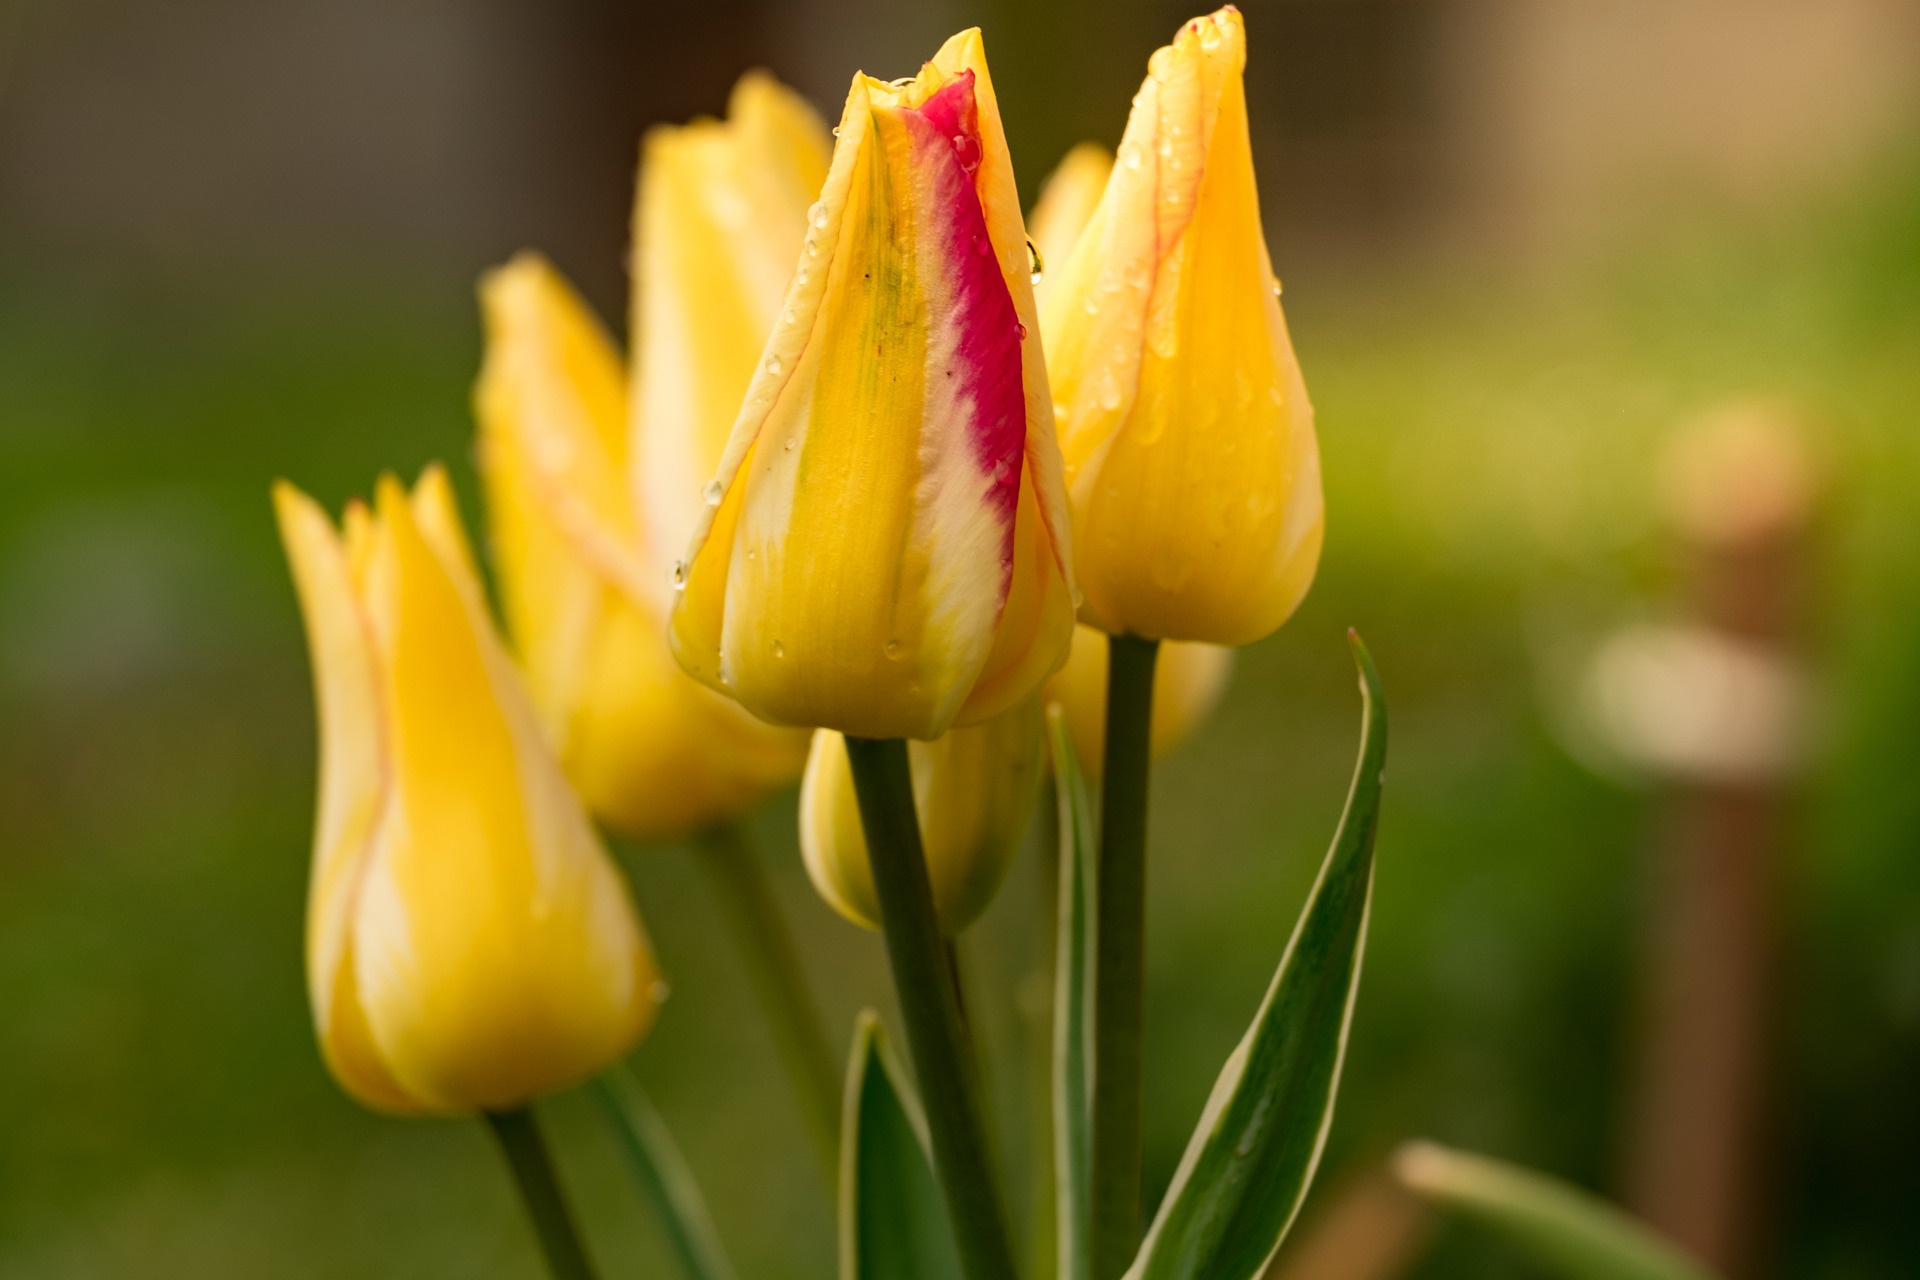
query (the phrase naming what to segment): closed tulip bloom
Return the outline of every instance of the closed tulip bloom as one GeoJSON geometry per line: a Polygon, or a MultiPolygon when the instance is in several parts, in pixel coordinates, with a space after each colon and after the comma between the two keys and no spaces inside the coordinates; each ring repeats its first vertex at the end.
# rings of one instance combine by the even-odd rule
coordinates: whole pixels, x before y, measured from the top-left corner
{"type": "Polygon", "coordinates": [[[1312,412],[1286,327],[1259,216],[1242,79],[1246,48],[1240,14],[1231,7],[1184,25],[1174,42],[1153,55],[1100,204],[1048,292],[1043,321],[1074,525],[1082,620],[1112,634],[1239,645],[1264,637],[1288,619],[1311,583],[1322,543],[1323,505],[1312,412]]]}
{"type": "MultiPolygon", "coordinates": [[[[524,254],[488,276],[482,288],[488,354],[476,394],[482,472],[506,618],[548,738],[592,813],[611,829],[634,838],[673,839],[742,813],[799,774],[806,736],[767,725],[686,676],[674,661],[666,640],[665,558],[649,556],[626,478],[629,454],[627,381],[616,348],[579,298],[543,260],[524,254]]],[[[699,481],[684,473],[697,503],[699,481]]]]}
{"type": "MultiPolygon", "coordinates": [[[[1160,647],[1154,669],[1150,750],[1159,759],[1188,738],[1217,706],[1232,676],[1234,649],[1196,642],[1165,642],[1160,647]]],[[[1109,647],[1105,634],[1082,625],[1076,629],[1068,664],[1047,684],[1045,700],[1061,704],[1083,769],[1094,778],[1100,776],[1104,745],[1109,647]]]]}
{"type": "Polygon", "coordinates": [[[791,289],[706,498],[710,504],[677,577],[673,648],[686,670],[773,723],[829,727],[866,738],[938,738],[951,724],[983,721],[1029,698],[1064,659],[1074,616],[1064,501],[1031,293],[1031,263],[1006,146],[977,31],[954,37],[916,77],[891,84],[854,78],[825,186],[812,212],[791,289]]]}
{"type": "MultiPolygon", "coordinates": [[[[1096,143],[1084,142],[1072,147],[1047,179],[1028,219],[1028,231],[1044,262],[1056,268],[1066,263],[1104,193],[1114,160],[1112,152],[1096,143]]],[[[1044,310],[1047,290],[1060,273],[1056,270],[1045,273],[1035,284],[1036,304],[1044,310]]]]}
{"type": "MultiPolygon", "coordinates": [[[[909,742],[908,755],[916,809],[936,911],[943,934],[954,937],[983,913],[1003,880],[1031,817],[1045,765],[1044,726],[1038,701],[1032,700],[983,723],[955,728],[934,742],[909,742]]],[[[837,731],[816,732],[801,789],[799,820],[801,850],[811,881],[824,899],[851,922],[879,930],[881,917],[844,739],[837,731]]]]}
{"type": "Polygon", "coordinates": [[[314,1015],[325,1059],[343,1088],[370,1107],[403,1114],[506,1110],[589,1077],[627,1053],[652,1022],[663,987],[629,893],[547,748],[513,666],[496,636],[445,476],[434,468],[409,496],[391,476],[381,481],[373,510],[350,504],[342,532],[311,500],[284,483],[274,491],[281,532],[293,568],[314,662],[320,727],[320,790],[308,912],[307,968],[314,1015]]]}

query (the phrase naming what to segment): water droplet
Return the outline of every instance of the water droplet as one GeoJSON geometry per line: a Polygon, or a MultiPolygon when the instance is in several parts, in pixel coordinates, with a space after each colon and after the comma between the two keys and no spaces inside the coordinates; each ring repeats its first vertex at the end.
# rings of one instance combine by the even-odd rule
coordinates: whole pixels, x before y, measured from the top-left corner
{"type": "Polygon", "coordinates": [[[817,256],[818,251],[818,247],[813,237],[809,236],[806,240],[804,245],[806,257],[811,258],[817,256]]]}
{"type": "Polygon", "coordinates": [[[1137,142],[1127,142],[1120,149],[1119,158],[1124,167],[1131,171],[1139,171],[1143,163],[1142,149],[1137,142]]]}
{"type": "Polygon", "coordinates": [[[802,286],[806,285],[810,276],[810,272],[805,266],[801,266],[798,270],[796,276],[796,284],[802,286]]]}
{"type": "Polygon", "coordinates": [[[889,639],[885,644],[884,649],[885,655],[890,659],[898,660],[902,651],[902,644],[896,639],[889,639]]]}
{"type": "Polygon", "coordinates": [[[1025,341],[1028,336],[1028,330],[1024,323],[1016,321],[1016,327],[1017,337],[1019,341],[1025,341]]]}
{"type": "Polygon", "coordinates": [[[1198,23],[1201,47],[1205,50],[1211,50],[1219,47],[1224,37],[1219,23],[1208,19],[1203,23],[1198,23]]]}
{"type": "Polygon", "coordinates": [[[825,228],[828,221],[828,214],[823,201],[816,201],[808,208],[808,222],[816,230],[825,228]]]}
{"type": "Polygon", "coordinates": [[[685,590],[688,574],[688,566],[684,560],[676,560],[673,564],[671,574],[673,587],[677,591],[685,590]]]}
{"type": "Polygon", "coordinates": [[[782,447],[785,452],[792,452],[796,447],[797,442],[795,438],[790,436],[785,439],[782,447]]]}
{"type": "Polygon", "coordinates": [[[1279,299],[1282,294],[1282,284],[1276,276],[1271,282],[1271,289],[1272,295],[1275,299],[1279,299]]]}
{"type": "Polygon", "coordinates": [[[724,490],[720,481],[716,479],[708,482],[702,489],[703,500],[708,507],[717,507],[721,502],[724,490]]]}
{"type": "Polygon", "coordinates": [[[1118,411],[1122,401],[1122,393],[1116,377],[1111,371],[1102,376],[1099,397],[1099,402],[1102,409],[1108,412],[1118,411]]]}
{"type": "Polygon", "coordinates": [[[1086,314],[1090,316],[1095,315],[1100,311],[1100,305],[1096,297],[1088,296],[1083,304],[1083,308],[1086,314]]]}
{"type": "Polygon", "coordinates": [[[1029,257],[1030,282],[1035,285],[1040,284],[1044,276],[1045,268],[1044,260],[1038,246],[1029,238],[1026,243],[1029,257]]]}
{"type": "Polygon", "coordinates": [[[753,548],[749,548],[746,552],[746,559],[750,562],[757,560],[757,550],[753,548]]]}
{"type": "Polygon", "coordinates": [[[783,645],[778,639],[774,639],[771,643],[771,652],[776,659],[785,657],[785,650],[783,645]]]}
{"type": "Polygon", "coordinates": [[[916,82],[917,77],[911,76],[907,76],[894,79],[888,83],[888,87],[896,90],[903,89],[913,86],[916,82]]]}
{"type": "Polygon", "coordinates": [[[783,371],[783,364],[780,358],[776,355],[769,355],[766,360],[765,364],[767,369],[770,374],[777,376],[783,371]]]}
{"type": "Polygon", "coordinates": [[[841,127],[837,125],[832,128],[831,133],[836,138],[841,135],[841,127]]]}
{"type": "Polygon", "coordinates": [[[959,134],[951,139],[957,161],[966,172],[972,173],[977,170],[981,162],[981,148],[977,139],[970,134],[959,134]]]}
{"type": "Polygon", "coordinates": [[[783,313],[782,320],[783,324],[789,327],[795,324],[797,319],[796,314],[791,308],[787,308],[783,313]]]}
{"type": "Polygon", "coordinates": [[[974,235],[972,245],[976,254],[980,256],[989,256],[993,249],[990,241],[986,236],[974,235]]]}

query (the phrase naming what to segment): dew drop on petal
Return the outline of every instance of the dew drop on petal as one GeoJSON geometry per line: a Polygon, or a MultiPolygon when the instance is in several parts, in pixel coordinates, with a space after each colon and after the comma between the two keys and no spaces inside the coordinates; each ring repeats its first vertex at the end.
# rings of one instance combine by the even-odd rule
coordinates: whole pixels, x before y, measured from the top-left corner
{"type": "Polygon", "coordinates": [[[778,639],[774,639],[771,643],[771,649],[772,653],[775,658],[784,658],[785,654],[785,650],[783,644],[778,639]]]}
{"type": "Polygon", "coordinates": [[[898,639],[890,639],[885,643],[884,652],[888,658],[897,660],[901,656],[902,646],[898,639]]]}
{"type": "Polygon", "coordinates": [[[837,125],[832,128],[831,133],[836,138],[841,135],[841,127],[837,125]]]}
{"type": "Polygon", "coordinates": [[[1124,167],[1131,171],[1138,171],[1143,163],[1142,149],[1137,142],[1127,142],[1120,148],[1119,157],[1120,161],[1124,167]]]}
{"type": "Polygon", "coordinates": [[[795,438],[790,436],[785,439],[782,447],[784,452],[792,452],[796,447],[796,442],[795,438]]]}
{"type": "Polygon", "coordinates": [[[808,222],[816,230],[826,228],[828,221],[828,213],[823,201],[815,201],[808,210],[808,222]]]}
{"type": "Polygon", "coordinates": [[[705,504],[710,507],[717,507],[720,503],[723,496],[723,486],[717,478],[708,482],[702,489],[702,497],[705,504]]]}
{"type": "Polygon", "coordinates": [[[783,364],[780,358],[776,355],[769,355],[765,363],[768,372],[773,375],[778,376],[783,370],[783,364]]]}
{"type": "Polygon", "coordinates": [[[671,572],[672,584],[676,591],[683,591],[686,587],[688,572],[688,568],[685,560],[676,560],[673,564],[671,572]]]}
{"type": "Polygon", "coordinates": [[[1028,330],[1024,323],[1016,321],[1017,339],[1024,342],[1028,336],[1028,330]]]}
{"type": "Polygon", "coordinates": [[[1026,243],[1029,257],[1030,282],[1035,285],[1040,284],[1044,276],[1045,268],[1044,260],[1038,246],[1029,238],[1026,243]]]}

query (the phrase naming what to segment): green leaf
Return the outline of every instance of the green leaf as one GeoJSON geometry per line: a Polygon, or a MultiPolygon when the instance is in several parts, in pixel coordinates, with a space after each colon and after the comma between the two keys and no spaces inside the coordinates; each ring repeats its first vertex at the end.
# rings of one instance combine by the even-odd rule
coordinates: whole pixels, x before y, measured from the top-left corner
{"type": "Polygon", "coordinates": [[[1053,1092],[1057,1263],[1057,1280],[1091,1280],[1092,1168],[1091,1098],[1094,1036],[1092,1017],[1096,961],[1094,883],[1096,843],[1089,799],[1062,709],[1057,704],[1047,709],[1058,804],[1060,852],[1055,976],[1052,1083],[1053,1092]]]}
{"type": "Polygon", "coordinates": [[[1373,662],[1356,635],[1348,633],[1361,678],[1363,725],[1358,764],[1341,823],[1263,1002],[1238,1047],[1230,1054],[1140,1251],[1127,1274],[1129,1280],[1251,1280],[1262,1273],[1291,1225],[1307,1192],[1328,1133],[1361,968],[1373,878],[1373,850],[1386,748],[1385,708],[1373,662]]]}
{"type": "Polygon", "coordinates": [[[1406,1144],[1394,1157],[1393,1170],[1401,1183],[1422,1197],[1486,1224],[1529,1250],[1536,1258],[1573,1280],[1709,1280],[1710,1272],[1617,1208],[1559,1179],[1493,1159],[1424,1142],[1406,1144]]]}
{"type": "Polygon", "coordinates": [[[924,1124],[917,1100],[889,1050],[879,1017],[867,1010],[858,1019],[844,1102],[840,1179],[840,1280],[962,1280],[958,1255],[945,1204],[932,1169],[924,1124]]]}
{"type": "Polygon", "coordinates": [[[629,1163],[666,1236],[667,1243],[689,1280],[734,1280],[735,1273],[719,1241],[703,1197],[678,1146],[638,1081],[628,1071],[617,1069],[603,1075],[594,1083],[629,1163]]]}

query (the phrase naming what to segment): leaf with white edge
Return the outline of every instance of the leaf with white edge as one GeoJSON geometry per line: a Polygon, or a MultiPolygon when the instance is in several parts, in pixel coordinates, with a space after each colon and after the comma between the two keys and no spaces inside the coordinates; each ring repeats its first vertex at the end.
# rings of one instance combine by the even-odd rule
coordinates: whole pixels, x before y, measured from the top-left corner
{"type": "Polygon", "coordinates": [[[1483,1223],[1526,1249],[1536,1258],[1570,1280],[1710,1280],[1711,1273],[1637,1221],[1610,1204],[1562,1180],[1501,1161],[1422,1141],[1402,1146],[1393,1159],[1394,1174],[1405,1187],[1436,1204],[1483,1223]]]}
{"type": "Polygon", "coordinates": [[[1091,806],[1062,708],[1056,704],[1047,709],[1057,795],[1060,842],[1052,1071],[1058,1280],[1091,1280],[1091,1175],[1092,1153],[1091,1100],[1094,1037],[1092,1015],[1096,957],[1093,870],[1097,853],[1091,806]]]}
{"type": "Polygon", "coordinates": [[[1363,698],[1363,723],[1358,765],[1338,830],[1268,990],[1247,1032],[1226,1063],[1126,1280],[1252,1280],[1263,1273],[1297,1215],[1323,1151],[1331,1120],[1361,969],[1373,879],[1373,852],[1386,751],[1386,715],[1377,672],[1358,636],[1349,631],[1363,698]]]}
{"type": "Polygon", "coordinates": [[[842,1124],[839,1221],[841,1280],[962,1280],[958,1254],[946,1208],[931,1165],[924,1121],[916,1098],[889,1049],[880,1019],[871,1011],[864,1011],[858,1020],[847,1079],[842,1124]]]}

